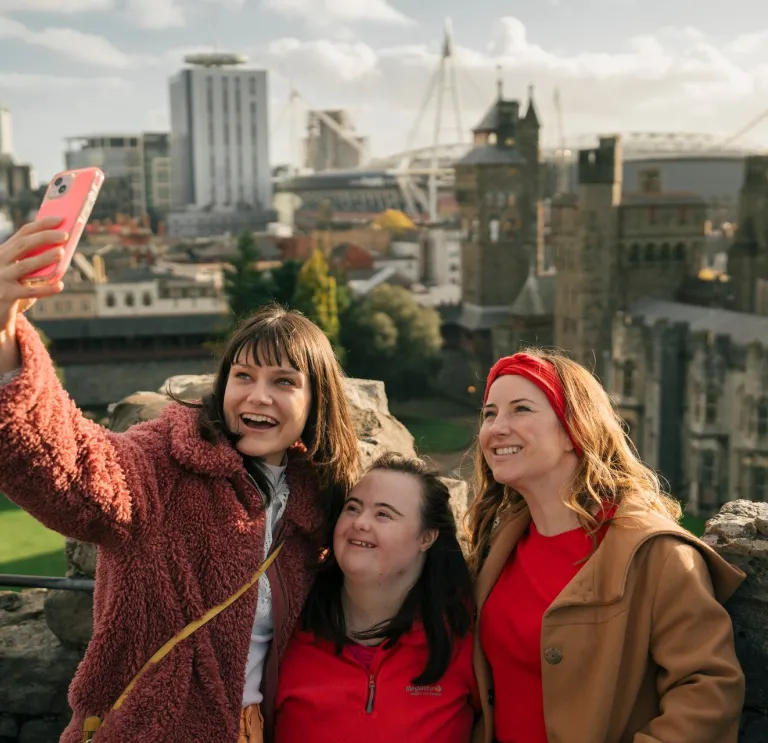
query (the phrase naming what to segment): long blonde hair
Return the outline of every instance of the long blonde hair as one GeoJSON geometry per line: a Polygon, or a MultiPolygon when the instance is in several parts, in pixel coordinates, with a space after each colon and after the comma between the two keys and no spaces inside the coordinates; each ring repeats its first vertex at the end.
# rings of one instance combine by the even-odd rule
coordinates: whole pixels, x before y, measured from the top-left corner
{"type": "MultiPolygon", "coordinates": [[[[655,472],[641,462],[608,395],[592,374],[584,367],[559,353],[529,347],[526,354],[551,362],[561,381],[566,402],[566,420],[574,442],[583,450],[574,487],[565,502],[566,506],[576,513],[580,523],[593,539],[593,545],[597,547],[596,534],[604,523],[600,517],[605,506],[618,506],[623,500],[632,499],[651,510],[677,521],[683,516],[679,502],[665,493],[655,472]]],[[[521,500],[521,496],[510,488],[495,481],[481,449],[477,444],[475,455],[474,482],[474,501],[465,518],[470,548],[469,562],[475,572],[479,571],[489,548],[494,524],[505,508],[521,500]]]]}

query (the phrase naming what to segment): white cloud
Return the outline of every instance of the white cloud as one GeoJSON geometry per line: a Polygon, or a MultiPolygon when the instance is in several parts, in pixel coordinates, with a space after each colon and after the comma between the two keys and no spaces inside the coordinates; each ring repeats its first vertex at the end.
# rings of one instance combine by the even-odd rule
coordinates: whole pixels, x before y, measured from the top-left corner
{"type": "MultiPolygon", "coordinates": [[[[492,42],[484,49],[456,46],[462,122],[465,129],[477,122],[494,98],[497,65],[502,67],[508,97],[525,98],[527,84],[534,84],[545,146],[555,144],[553,90],[560,88],[565,134],[571,141],[584,134],[617,131],[685,131],[730,135],[762,111],[768,88],[768,46],[759,51],[763,58],[742,59],[730,45],[718,45],[694,28],[663,29],[654,35],[638,36],[627,41],[621,52],[583,51],[559,53],[530,39],[526,27],[517,18],[507,17],[495,22],[492,42]]],[[[321,40],[306,41],[290,38],[274,41],[254,56],[265,66],[292,81],[312,106],[349,107],[356,116],[358,130],[371,136],[373,153],[382,155],[404,148],[440,59],[439,39],[430,44],[376,47],[360,42],[321,40]]],[[[429,144],[434,113],[434,101],[415,144],[429,144]]],[[[457,129],[449,96],[444,105],[446,128],[457,129]]],[[[768,125],[750,135],[768,140],[768,125]]]]}
{"type": "Polygon", "coordinates": [[[143,28],[151,30],[158,30],[185,27],[186,21],[182,7],[174,0],[128,0],[125,13],[131,22],[143,28]]]}
{"type": "Polygon", "coordinates": [[[66,14],[110,10],[113,6],[113,0],[0,0],[0,13],[16,11],[66,14]]]}
{"type": "Polygon", "coordinates": [[[121,51],[104,37],[86,33],[70,28],[48,28],[35,32],[16,20],[0,17],[0,39],[18,40],[30,45],[42,47],[88,64],[124,69],[135,66],[138,59],[121,51]]]}
{"type": "Polygon", "coordinates": [[[131,83],[118,77],[74,77],[39,74],[15,73],[0,73],[0,88],[19,90],[49,90],[56,91],[64,89],[119,90],[129,88],[131,83]]]}
{"type": "Polygon", "coordinates": [[[312,24],[322,26],[332,22],[354,23],[359,22],[367,22],[400,25],[412,25],[414,21],[397,9],[387,0],[263,0],[262,4],[266,8],[288,16],[297,16],[303,18],[312,24]]]}

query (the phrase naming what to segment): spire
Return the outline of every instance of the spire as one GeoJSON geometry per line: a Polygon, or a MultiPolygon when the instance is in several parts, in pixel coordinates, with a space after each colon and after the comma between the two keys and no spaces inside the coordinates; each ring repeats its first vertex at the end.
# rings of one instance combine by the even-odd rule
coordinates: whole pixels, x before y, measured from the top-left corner
{"type": "Polygon", "coordinates": [[[539,121],[534,102],[534,85],[528,85],[528,108],[524,119],[526,123],[539,128],[539,121]]]}
{"type": "Polygon", "coordinates": [[[451,18],[446,18],[444,22],[444,38],[442,52],[443,59],[447,59],[453,57],[453,27],[451,18]]]}
{"type": "Polygon", "coordinates": [[[503,100],[503,81],[502,68],[499,64],[496,69],[497,69],[497,86],[498,100],[503,100]]]}

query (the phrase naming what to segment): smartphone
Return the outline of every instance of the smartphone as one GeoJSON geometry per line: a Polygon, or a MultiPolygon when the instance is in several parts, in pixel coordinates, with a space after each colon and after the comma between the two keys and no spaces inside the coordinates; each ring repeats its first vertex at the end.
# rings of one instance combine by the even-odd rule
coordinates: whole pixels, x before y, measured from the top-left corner
{"type": "MultiPolygon", "coordinates": [[[[78,244],[87,223],[104,180],[104,174],[98,167],[68,170],[58,174],[51,180],[36,219],[52,216],[60,216],[64,220],[57,230],[65,231],[70,237],[64,246],[64,255],[58,263],[47,266],[24,277],[22,283],[30,285],[52,284],[61,280],[69,267],[78,244]]],[[[23,257],[32,257],[58,246],[52,244],[37,248],[23,257]]]]}

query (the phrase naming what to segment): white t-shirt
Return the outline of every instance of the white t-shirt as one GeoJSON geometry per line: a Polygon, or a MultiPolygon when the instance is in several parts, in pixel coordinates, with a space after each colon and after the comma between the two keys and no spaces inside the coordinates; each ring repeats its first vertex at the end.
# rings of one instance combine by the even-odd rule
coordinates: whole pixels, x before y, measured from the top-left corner
{"type": "MultiPolygon", "coordinates": [[[[273,621],[271,588],[266,574],[259,579],[257,588],[258,592],[257,606],[246,667],[245,687],[242,707],[260,703],[264,700],[260,690],[265,662],[270,643],[273,637],[273,621]]],[[[284,512],[289,494],[289,490],[285,475],[285,466],[264,465],[272,490],[270,502],[267,512],[264,543],[265,547],[265,560],[271,549],[274,530],[284,512]]]]}

